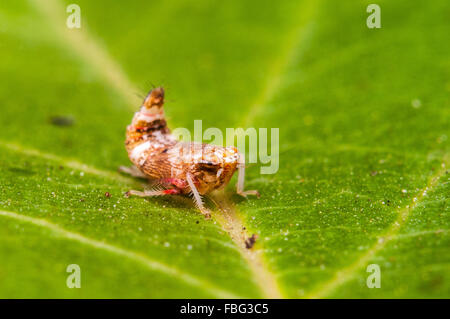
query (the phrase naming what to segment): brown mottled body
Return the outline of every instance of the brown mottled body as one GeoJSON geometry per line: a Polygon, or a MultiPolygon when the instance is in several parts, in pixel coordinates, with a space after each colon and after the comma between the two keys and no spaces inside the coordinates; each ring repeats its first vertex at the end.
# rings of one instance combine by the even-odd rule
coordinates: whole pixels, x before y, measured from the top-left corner
{"type": "Polygon", "coordinates": [[[144,192],[130,191],[130,195],[147,196],[153,196],[169,194],[192,194],[197,205],[201,210],[205,211],[200,195],[206,194],[227,184],[236,170],[242,168],[242,175],[238,182],[238,193],[245,196],[249,194],[258,195],[256,191],[243,192],[243,171],[244,165],[243,158],[235,147],[222,147],[213,145],[179,141],[171,135],[166,122],[163,108],[164,98],[164,89],[156,88],[149,93],[139,111],[135,113],[131,125],[127,126],[126,139],[126,147],[130,159],[140,173],[134,169],[122,168],[123,171],[158,181],[165,188],[157,190],[144,192]]]}

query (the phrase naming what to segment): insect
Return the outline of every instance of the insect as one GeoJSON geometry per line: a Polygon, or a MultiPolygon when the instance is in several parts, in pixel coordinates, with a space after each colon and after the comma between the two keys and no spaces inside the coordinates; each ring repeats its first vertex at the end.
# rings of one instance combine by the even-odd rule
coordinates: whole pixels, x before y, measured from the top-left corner
{"type": "Polygon", "coordinates": [[[163,106],[164,102],[164,89],[160,87],[151,90],[144,100],[143,104],[133,117],[131,125],[127,126],[125,143],[129,158],[134,165],[130,167],[120,167],[120,171],[127,173],[133,176],[146,178],[157,183],[153,189],[141,191],[133,190],[127,191],[126,196],[134,196],[146,197],[183,194],[192,196],[196,206],[207,219],[211,214],[204,204],[202,196],[207,194],[228,184],[235,171],[238,170],[237,193],[245,197],[249,195],[255,195],[259,197],[259,193],[255,190],[244,191],[245,167],[245,157],[234,147],[224,147],[194,142],[185,142],[179,141],[171,134],[166,122],[163,106]]]}

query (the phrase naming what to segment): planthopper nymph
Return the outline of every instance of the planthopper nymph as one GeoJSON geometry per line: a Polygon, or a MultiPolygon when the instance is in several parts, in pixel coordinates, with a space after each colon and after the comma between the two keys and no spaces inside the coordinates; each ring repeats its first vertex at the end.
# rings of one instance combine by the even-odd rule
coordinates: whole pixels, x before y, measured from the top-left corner
{"type": "Polygon", "coordinates": [[[238,170],[237,193],[243,196],[252,195],[260,196],[256,190],[244,191],[245,167],[245,158],[235,147],[224,147],[194,142],[187,142],[179,141],[171,134],[166,122],[163,106],[164,102],[164,91],[162,87],[151,90],[145,99],[139,111],[135,113],[131,124],[127,127],[125,144],[130,160],[134,165],[130,167],[120,167],[120,171],[127,173],[133,176],[146,178],[157,184],[153,189],[144,191],[130,190],[125,194],[145,197],[184,194],[192,196],[195,204],[202,213],[209,219],[210,213],[203,203],[202,196],[222,187],[228,183],[236,170],[238,170]]]}

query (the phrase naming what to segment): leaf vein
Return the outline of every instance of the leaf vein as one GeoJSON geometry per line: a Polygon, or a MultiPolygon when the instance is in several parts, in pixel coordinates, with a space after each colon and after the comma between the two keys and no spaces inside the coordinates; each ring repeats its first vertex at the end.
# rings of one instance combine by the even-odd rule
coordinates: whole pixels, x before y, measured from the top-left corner
{"type": "Polygon", "coordinates": [[[107,251],[111,253],[125,257],[135,261],[143,265],[152,270],[160,272],[172,277],[177,278],[192,286],[198,287],[211,293],[220,298],[240,298],[233,293],[216,287],[210,283],[178,269],[155,260],[141,254],[101,241],[84,236],[78,233],[72,232],[61,227],[44,219],[37,218],[24,215],[13,212],[0,210],[0,216],[6,217],[28,223],[45,228],[62,237],[94,248],[107,251]]]}
{"type": "Polygon", "coordinates": [[[322,284],[308,294],[305,298],[313,298],[313,299],[326,297],[338,288],[353,278],[357,272],[361,269],[378,253],[385,248],[389,242],[396,238],[397,235],[402,226],[405,225],[412,211],[419,206],[420,202],[427,196],[427,192],[437,185],[440,178],[445,175],[446,169],[445,168],[448,160],[445,156],[440,169],[430,178],[427,184],[412,201],[409,205],[397,210],[397,218],[385,232],[376,238],[376,243],[353,263],[346,267],[339,269],[330,280],[322,284]]]}

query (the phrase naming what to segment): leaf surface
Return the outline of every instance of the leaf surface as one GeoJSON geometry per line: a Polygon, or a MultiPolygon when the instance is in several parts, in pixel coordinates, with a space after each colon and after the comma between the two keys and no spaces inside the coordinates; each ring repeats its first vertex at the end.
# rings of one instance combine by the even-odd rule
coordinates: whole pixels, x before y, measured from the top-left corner
{"type": "Polygon", "coordinates": [[[0,9],[0,68],[3,84],[0,88],[2,130],[0,134],[0,297],[182,298],[265,297],[433,298],[450,297],[449,252],[449,101],[450,49],[447,39],[449,2],[420,3],[379,1],[382,12],[382,29],[367,29],[366,22],[368,1],[341,3],[334,1],[228,1],[221,4],[209,1],[129,2],[125,10],[119,2],[78,1],[82,14],[82,29],[66,29],[66,1],[35,1],[10,3],[0,9]],[[261,199],[241,199],[233,193],[234,178],[225,192],[215,195],[218,206],[211,221],[204,220],[187,198],[123,198],[124,191],[144,188],[143,182],[116,173],[118,165],[129,165],[123,144],[125,128],[151,84],[166,86],[166,110],[170,126],[193,128],[194,119],[203,119],[203,127],[280,128],[278,172],[272,175],[260,175],[260,165],[248,166],[246,188],[260,190],[261,199]],[[82,272],[82,289],[68,289],[66,283],[68,264],[79,264],[82,272]],[[381,289],[369,289],[366,284],[368,264],[379,264],[381,271],[381,289]],[[253,249],[245,249],[244,239],[252,234],[259,235],[253,249]]]}

